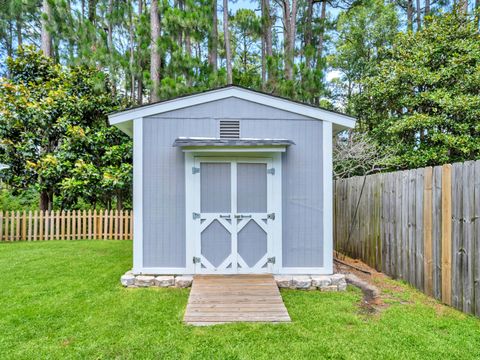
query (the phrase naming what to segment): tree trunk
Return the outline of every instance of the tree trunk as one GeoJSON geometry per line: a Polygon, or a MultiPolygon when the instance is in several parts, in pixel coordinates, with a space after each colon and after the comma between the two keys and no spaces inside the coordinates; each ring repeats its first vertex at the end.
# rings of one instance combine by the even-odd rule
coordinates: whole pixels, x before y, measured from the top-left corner
{"type": "Polygon", "coordinates": [[[21,47],[23,42],[22,33],[22,21],[19,15],[16,20],[16,28],[17,42],[17,46],[20,47],[21,47]]]}
{"type": "Polygon", "coordinates": [[[51,7],[47,0],[43,0],[41,22],[41,49],[44,55],[51,58],[53,54],[52,49],[52,40],[51,35],[47,27],[52,18],[52,12],[51,7]]]}
{"type": "Polygon", "coordinates": [[[114,68],[112,68],[113,60],[113,18],[113,0],[109,0],[108,5],[108,12],[107,45],[110,58],[110,73],[112,85],[112,95],[115,96],[116,92],[116,78],[114,68]]]}
{"type": "Polygon", "coordinates": [[[160,100],[159,96],[160,76],[161,56],[158,42],[160,38],[160,22],[158,8],[158,0],[152,0],[151,3],[150,15],[151,27],[151,64],[150,73],[152,84],[152,89],[151,93],[150,102],[155,102],[160,100]]]}
{"type": "Polygon", "coordinates": [[[461,12],[465,14],[468,14],[468,0],[459,0],[459,7],[461,12]]]}
{"type": "Polygon", "coordinates": [[[288,80],[293,80],[294,55],[296,32],[296,20],[297,4],[297,0],[292,0],[292,4],[290,8],[290,0],[283,0],[283,6],[284,32],[284,62],[285,78],[288,80]]]}
{"type": "Polygon", "coordinates": [[[424,16],[429,16],[430,14],[430,0],[425,0],[425,3],[424,16]]]}
{"type": "MultiPolygon", "coordinates": [[[[137,104],[141,105],[143,102],[143,68],[144,64],[143,63],[143,59],[139,56],[138,63],[139,68],[139,72],[137,75],[137,94],[136,101],[137,99],[137,104]]],[[[143,0],[139,0],[138,7],[138,16],[140,20],[143,14],[143,0]]]]}
{"type": "Polygon", "coordinates": [[[422,13],[421,8],[421,4],[420,0],[416,0],[416,15],[417,31],[420,31],[421,29],[421,15],[422,13]]]}
{"type": "Polygon", "coordinates": [[[262,61],[262,72],[265,72],[265,76],[270,82],[273,78],[272,72],[267,69],[268,65],[268,59],[273,58],[272,33],[272,20],[270,6],[270,0],[262,0],[262,33],[263,35],[262,40],[264,40],[264,52],[262,61]]]}
{"type": "MultiPolygon", "coordinates": [[[[177,33],[177,44],[180,50],[183,52],[183,27],[181,31],[180,29],[177,33]]],[[[184,1],[182,0],[178,0],[174,2],[174,7],[177,7],[182,13],[184,9],[184,1]]]]}
{"type": "MultiPolygon", "coordinates": [[[[188,57],[189,60],[192,56],[191,39],[190,32],[187,28],[185,31],[185,53],[188,57]]],[[[188,68],[185,72],[186,83],[188,87],[192,86],[193,81],[192,80],[191,73],[188,68]]]]}
{"type": "Polygon", "coordinates": [[[263,30],[265,38],[265,51],[267,66],[267,78],[268,82],[272,82],[275,77],[275,72],[268,68],[268,60],[272,58],[273,56],[272,20],[271,11],[270,0],[263,0],[264,4],[265,12],[265,21],[263,30]]]}
{"type": "Polygon", "coordinates": [[[50,206],[50,201],[49,192],[46,190],[42,190],[40,193],[39,205],[40,209],[40,210],[44,211],[49,210],[50,206]]]}
{"type": "Polygon", "coordinates": [[[323,0],[322,2],[320,19],[321,25],[320,33],[318,42],[317,51],[316,68],[319,70],[322,64],[322,61],[324,45],[325,24],[326,22],[326,10],[327,0],[323,0]]]}
{"type": "Polygon", "coordinates": [[[283,16],[284,50],[284,71],[286,80],[291,80],[292,68],[292,62],[290,59],[290,41],[291,43],[290,36],[291,38],[290,29],[291,29],[290,24],[290,5],[289,0],[283,0],[282,5],[283,16]]]}
{"type": "Polygon", "coordinates": [[[407,28],[409,31],[413,31],[413,0],[407,0],[407,28]]]}
{"type": "MultiPolygon", "coordinates": [[[[109,0],[108,5],[108,16],[107,35],[107,42],[108,50],[111,54],[112,53],[113,43],[113,18],[112,20],[113,14],[113,0],[109,0]]],[[[130,19],[131,21],[131,17],[130,15],[130,19]]]]}
{"type": "Polygon", "coordinates": [[[124,210],[123,209],[123,198],[121,193],[119,192],[118,191],[116,198],[117,202],[116,200],[116,204],[117,206],[116,207],[118,211],[124,210]]]}
{"type": "Polygon", "coordinates": [[[312,29],[313,4],[313,0],[307,0],[306,18],[305,21],[304,42],[305,64],[308,70],[312,68],[310,52],[311,51],[313,34],[312,29]]]}
{"type": "MultiPolygon", "coordinates": [[[[74,50],[75,44],[74,39],[71,37],[69,37],[68,40],[68,48],[69,62],[72,63],[74,62],[74,58],[75,58],[74,54],[74,50]]],[[[66,1],[68,15],[72,13],[71,0],[66,1]]]]}
{"type": "Polygon", "coordinates": [[[227,79],[227,84],[232,84],[233,80],[232,72],[231,55],[231,49],[229,32],[228,9],[228,0],[223,0],[223,23],[224,37],[226,56],[227,79]]]}
{"type": "Polygon", "coordinates": [[[96,0],[88,0],[88,18],[91,23],[95,23],[96,17],[96,0]]]}
{"type": "MultiPolygon", "coordinates": [[[[6,34],[5,35],[5,46],[7,54],[7,57],[12,57],[13,55],[13,25],[12,21],[8,21],[8,29],[6,34]]],[[[7,66],[7,72],[6,76],[7,78],[11,78],[11,73],[7,66]]]]}
{"type": "Polygon", "coordinates": [[[262,33],[261,42],[261,79],[262,83],[261,85],[262,91],[265,91],[266,87],[266,56],[265,39],[265,35],[264,37],[262,33]]]}
{"type": "Polygon", "coordinates": [[[135,29],[133,19],[133,10],[131,6],[129,8],[129,17],[130,21],[129,32],[129,40],[130,44],[129,55],[129,68],[130,72],[131,90],[131,98],[133,104],[135,101],[135,82],[136,82],[134,58],[134,48],[135,44],[134,37],[134,33],[135,29]]]}
{"type": "Polygon", "coordinates": [[[212,24],[211,30],[209,34],[208,49],[208,61],[214,73],[218,72],[217,71],[217,65],[218,33],[218,29],[217,6],[217,0],[211,0],[212,24]]]}

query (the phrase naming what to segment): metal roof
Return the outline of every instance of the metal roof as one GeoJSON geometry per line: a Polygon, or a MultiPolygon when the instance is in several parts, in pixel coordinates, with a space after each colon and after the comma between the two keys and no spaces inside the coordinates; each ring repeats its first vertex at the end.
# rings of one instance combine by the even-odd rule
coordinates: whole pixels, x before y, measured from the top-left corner
{"type": "Polygon", "coordinates": [[[256,146],[288,146],[296,144],[292,140],[284,139],[266,139],[244,138],[235,139],[215,138],[186,137],[185,137],[179,137],[174,141],[173,146],[176,147],[190,147],[194,146],[199,147],[205,146],[220,147],[225,146],[229,147],[256,146]]]}

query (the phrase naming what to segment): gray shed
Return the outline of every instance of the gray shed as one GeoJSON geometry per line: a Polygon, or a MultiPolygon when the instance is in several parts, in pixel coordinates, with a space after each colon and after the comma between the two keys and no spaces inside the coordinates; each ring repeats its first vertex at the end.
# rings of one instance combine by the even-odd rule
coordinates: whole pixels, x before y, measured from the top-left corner
{"type": "Polygon", "coordinates": [[[134,241],[133,272],[137,274],[262,273],[287,274],[331,274],[333,257],[332,210],[332,138],[334,133],[355,126],[355,119],[346,115],[236,86],[235,85],[138,107],[109,115],[109,122],[134,138],[134,241]]]}

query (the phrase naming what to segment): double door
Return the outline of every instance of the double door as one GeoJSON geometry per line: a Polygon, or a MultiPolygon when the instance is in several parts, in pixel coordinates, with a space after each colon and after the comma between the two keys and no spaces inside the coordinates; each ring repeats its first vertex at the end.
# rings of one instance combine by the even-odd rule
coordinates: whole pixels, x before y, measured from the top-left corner
{"type": "Polygon", "coordinates": [[[196,206],[197,211],[192,214],[194,223],[195,247],[193,260],[196,273],[217,273],[221,274],[236,273],[261,273],[274,272],[275,262],[274,252],[275,244],[275,226],[281,220],[276,217],[278,210],[274,208],[277,201],[273,201],[273,186],[275,179],[275,169],[270,158],[203,158],[197,157],[192,171],[197,177],[195,182],[196,206]]]}

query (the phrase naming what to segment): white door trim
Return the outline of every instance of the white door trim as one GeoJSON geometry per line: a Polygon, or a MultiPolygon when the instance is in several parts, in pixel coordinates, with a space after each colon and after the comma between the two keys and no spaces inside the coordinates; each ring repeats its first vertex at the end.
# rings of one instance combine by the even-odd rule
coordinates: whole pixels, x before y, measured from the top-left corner
{"type": "MultiPolygon", "coordinates": [[[[214,271],[210,273],[258,273],[263,272],[278,273],[282,259],[282,202],[281,198],[282,191],[281,153],[252,153],[251,157],[244,154],[237,156],[218,154],[214,156],[207,156],[203,153],[200,154],[185,152],[186,218],[186,263],[187,273],[199,273],[198,269],[193,262],[193,258],[200,254],[200,232],[201,227],[200,220],[193,220],[193,213],[200,213],[200,177],[198,173],[194,174],[192,170],[198,167],[200,161],[217,162],[236,162],[267,163],[267,168],[275,167],[275,174],[267,174],[267,213],[275,212],[275,219],[269,225],[270,229],[267,233],[267,254],[275,259],[275,264],[269,264],[267,269],[262,269],[258,262],[255,266],[248,268],[243,267],[246,271],[232,267],[232,269],[223,268],[219,271],[214,271]]],[[[232,195],[236,190],[236,164],[232,169],[232,195]]],[[[231,235],[236,237],[232,243],[232,254],[238,253],[236,240],[237,233],[235,230],[231,235]]],[[[232,224],[234,219],[233,212],[236,207],[236,196],[232,196],[232,219],[232,224]]],[[[202,269],[201,273],[209,273],[209,269],[202,269]]]]}

